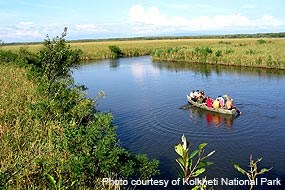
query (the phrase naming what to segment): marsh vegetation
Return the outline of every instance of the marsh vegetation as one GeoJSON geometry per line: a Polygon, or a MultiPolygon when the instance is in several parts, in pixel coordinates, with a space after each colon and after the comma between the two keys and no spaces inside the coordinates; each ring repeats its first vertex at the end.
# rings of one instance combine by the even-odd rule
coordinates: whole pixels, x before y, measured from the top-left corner
{"type": "MultiPolygon", "coordinates": [[[[203,63],[229,65],[234,65],[252,67],[274,68],[279,69],[285,69],[285,57],[284,53],[285,42],[285,38],[234,38],[214,39],[208,38],[210,39],[164,39],[160,40],[156,39],[152,40],[132,40],[106,41],[84,42],[74,42],[70,43],[71,47],[75,49],[80,49],[84,52],[81,56],[81,60],[88,60],[112,58],[116,57],[117,55],[127,57],[148,55],[152,55],[154,60],[196,63],[203,63]],[[114,53],[115,50],[118,54],[114,53]]],[[[36,52],[40,49],[41,45],[38,44],[23,46],[31,52],[36,52]]],[[[1,49],[16,51],[22,46],[15,45],[13,46],[5,46],[1,49]]]]}
{"type": "Polygon", "coordinates": [[[149,160],[144,154],[134,155],[120,146],[116,133],[116,127],[113,123],[112,113],[101,113],[96,110],[96,101],[103,93],[91,99],[87,98],[84,86],[78,86],[74,84],[73,79],[70,75],[70,69],[78,64],[81,51],[71,48],[65,41],[66,29],[61,36],[53,39],[47,38],[39,52],[31,53],[25,49],[16,52],[0,50],[0,86],[1,90],[0,99],[0,189],[65,189],[69,188],[80,189],[94,189],[115,188],[115,184],[102,184],[101,179],[108,177],[115,179],[123,178],[146,179],[158,173],[158,160],[149,160]]]}

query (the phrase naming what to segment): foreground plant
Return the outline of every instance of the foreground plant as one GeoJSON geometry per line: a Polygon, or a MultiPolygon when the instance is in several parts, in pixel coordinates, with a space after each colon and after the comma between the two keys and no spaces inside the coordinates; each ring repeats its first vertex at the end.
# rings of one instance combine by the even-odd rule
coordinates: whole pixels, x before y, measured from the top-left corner
{"type": "MultiPolygon", "coordinates": [[[[190,179],[191,178],[197,177],[199,176],[206,171],[206,167],[214,163],[210,162],[209,162],[205,160],[215,153],[215,149],[206,155],[204,155],[205,150],[204,150],[207,145],[207,143],[203,143],[199,145],[198,149],[197,149],[193,151],[189,154],[189,150],[190,144],[184,135],[182,135],[182,143],[175,146],[175,150],[179,157],[176,161],[179,165],[182,171],[183,172],[179,171],[179,173],[180,177],[184,178],[185,186],[186,188],[187,183],[190,179]]],[[[204,189],[206,188],[204,183],[203,183],[198,186],[194,187],[196,189],[204,189]]]]}
{"type": "Polygon", "coordinates": [[[233,166],[241,173],[244,175],[246,175],[248,178],[252,183],[250,183],[250,190],[252,190],[255,183],[254,183],[257,176],[265,173],[270,171],[273,167],[269,168],[270,169],[264,168],[259,171],[258,170],[258,163],[262,161],[262,158],[257,159],[257,161],[254,161],[252,157],[252,155],[250,155],[250,158],[249,163],[250,161],[249,167],[250,169],[246,171],[246,170],[242,168],[237,164],[233,162],[233,166]]]}

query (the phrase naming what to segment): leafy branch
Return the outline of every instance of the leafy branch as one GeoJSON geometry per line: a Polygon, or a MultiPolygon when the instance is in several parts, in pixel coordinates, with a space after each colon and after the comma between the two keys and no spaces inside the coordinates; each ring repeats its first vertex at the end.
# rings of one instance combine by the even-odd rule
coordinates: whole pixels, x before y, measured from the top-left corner
{"type": "MultiPolygon", "coordinates": [[[[233,162],[232,163],[234,167],[235,168],[241,173],[244,175],[246,175],[250,181],[255,181],[255,180],[257,176],[265,173],[270,171],[273,167],[269,168],[264,168],[259,171],[258,170],[258,163],[262,161],[262,158],[258,158],[257,161],[254,161],[252,157],[252,155],[250,155],[250,161],[249,159],[250,164],[249,166],[249,170],[246,171],[246,170],[242,168],[237,164],[233,162]]],[[[254,183],[251,183],[250,190],[252,190],[254,185],[254,183]]]]}
{"type": "Polygon", "coordinates": [[[206,155],[204,154],[206,150],[204,150],[207,145],[207,143],[203,143],[199,145],[198,149],[197,149],[193,151],[189,154],[189,150],[190,144],[184,135],[182,135],[182,143],[175,146],[175,150],[178,155],[180,156],[176,161],[179,165],[182,171],[182,172],[179,171],[180,176],[183,177],[185,182],[188,182],[190,178],[196,177],[200,175],[206,171],[206,167],[214,163],[210,162],[209,162],[205,160],[215,153],[215,149],[206,155]]]}

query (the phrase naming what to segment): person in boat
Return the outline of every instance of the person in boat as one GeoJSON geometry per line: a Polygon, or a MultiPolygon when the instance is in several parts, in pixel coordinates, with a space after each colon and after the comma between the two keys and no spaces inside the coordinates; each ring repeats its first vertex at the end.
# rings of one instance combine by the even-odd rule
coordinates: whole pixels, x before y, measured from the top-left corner
{"type": "Polygon", "coordinates": [[[205,102],[207,107],[209,108],[213,108],[213,99],[208,96],[207,95],[206,101],[207,102],[205,102]]]}
{"type": "Polygon", "coordinates": [[[201,95],[203,99],[202,103],[206,103],[207,98],[204,91],[201,91],[201,95]]]}
{"type": "Polygon", "coordinates": [[[227,99],[226,105],[226,109],[231,110],[235,109],[239,115],[240,114],[242,113],[233,105],[233,99],[229,99],[228,101],[227,99]]]}
{"type": "Polygon", "coordinates": [[[226,102],[232,98],[228,97],[230,96],[226,94],[224,96],[223,94],[224,102],[225,106],[226,104],[226,102]]]}
{"type": "Polygon", "coordinates": [[[228,101],[227,99],[225,106],[226,104],[226,109],[231,110],[232,110],[234,106],[233,105],[233,99],[229,99],[228,101]]]}
{"type": "Polygon", "coordinates": [[[195,91],[194,92],[194,97],[193,101],[197,102],[197,100],[200,94],[200,92],[201,91],[197,90],[195,91]]]}
{"type": "Polygon", "coordinates": [[[196,102],[197,100],[194,94],[195,92],[193,89],[190,93],[190,95],[189,95],[191,99],[192,100],[196,102]]]}
{"type": "Polygon", "coordinates": [[[220,106],[222,109],[225,105],[225,101],[223,97],[222,96],[218,96],[218,98],[217,98],[220,104],[220,106]]]}
{"type": "Polygon", "coordinates": [[[202,104],[204,99],[202,95],[200,95],[199,97],[198,95],[197,102],[200,104],[202,104]]]}
{"type": "Polygon", "coordinates": [[[198,96],[200,92],[201,91],[197,90],[194,92],[194,96],[197,97],[198,97],[198,96]]]}
{"type": "Polygon", "coordinates": [[[218,98],[214,100],[213,105],[212,103],[213,108],[220,108],[220,103],[218,98]]]}

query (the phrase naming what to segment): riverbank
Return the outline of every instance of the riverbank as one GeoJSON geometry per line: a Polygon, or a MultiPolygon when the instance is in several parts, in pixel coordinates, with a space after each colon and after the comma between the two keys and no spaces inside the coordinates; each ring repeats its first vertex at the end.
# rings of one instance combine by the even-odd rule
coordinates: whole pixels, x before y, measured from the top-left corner
{"type": "Polygon", "coordinates": [[[211,44],[204,46],[180,46],[169,48],[161,48],[156,50],[152,55],[153,60],[160,61],[185,62],[191,64],[202,64],[225,65],[238,66],[263,68],[272,69],[285,69],[285,56],[282,52],[284,51],[285,39],[249,39],[251,40],[246,40],[241,43],[237,43],[232,41],[226,41],[222,40],[215,44],[211,44]]]}
{"type": "MultiPolygon", "coordinates": [[[[203,63],[227,65],[235,65],[242,66],[281,69],[285,69],[285,54],[284,56],[285,38],[226,38],[224,39],[174,39],[152,40],[107,41],[87,42],[74,42],[70,43],[72,48],[80,48],[83,52],[81,59],[84,60],[91,60],[112,58],[113,54],[108,47],[114,45],[120,48],[124,57],[131,57],[135,56],[152,55],[153,60],[195,63],[203,63]]],[[[41,46],[40,44],[23,46],[32,52],[37,52],[41,46]]],[[[1,47],[5,50],[17,51],[22,46],[18,45],[8,46],[1,47]]]]}
{"type": "Polygon", "coordinates": [[[69,75],[71,67],[78,64],[80,52],[71,49],[65,42],[64,35],[60,38],[56,38],[52,41],[48,40],[41,48],[41,52],[30,52],[22,48],[17,53],[0,49],[0,142],[1,146],[0,153],[0,189],[60,189],[64,188],[85,189],[105,189],[115,189],[117,185],[103,184],[101,179],[108,177],[113,179],[126,178],[149,178],[158,173],[158,160],[148,160],[147,155],[139,154],[132,154],[127,150],[121,147],[116,132],[116,127],[113,122],[113,117],[111,113],[102,113],[96,110],[96,102],[100,95],[91,99],[86,96],[85,87],[74,85],[73,78],[69,75]],[[140,168],[147,168],[145,171],[140,168]]]}

